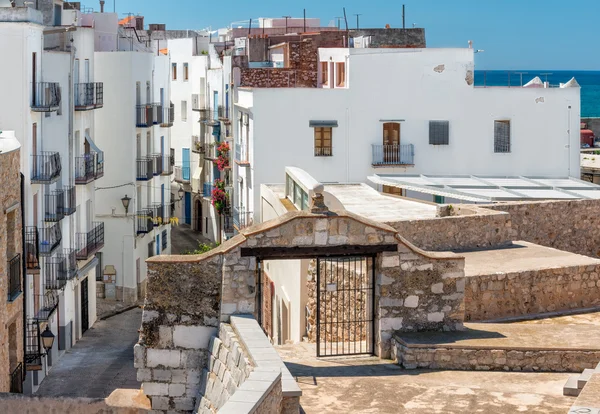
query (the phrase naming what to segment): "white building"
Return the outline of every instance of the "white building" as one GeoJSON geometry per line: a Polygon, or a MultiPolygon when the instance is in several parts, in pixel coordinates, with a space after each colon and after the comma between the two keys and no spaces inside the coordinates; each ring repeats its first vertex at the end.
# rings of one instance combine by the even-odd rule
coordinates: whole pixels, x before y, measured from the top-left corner
{"type": "MultiPolygon", "coordinates": [[[[579,177],[579,144],[580,90],[575,81],[561,88],[539,87],[477,87],[473,85],[474,49],[426,49],[320,48],[318,52],[318,88],[237,88],[233,118],[235,126],[235,145],[234,182],[236,186],[234,206],[240,216],[261,220],[259,201],[260,184],[269,183],[287,166],[299,166],[321,182],[368,182],[368,177],[377,174],[479,175],[484,176],[579,177]]],[[[423,196],[430,200],[443,201],[430,193],[423,196]]]]}
{"type": "Polygon", "coordinates": [[[170,60],[168,56],[158,55],[142,43],[138,43],[134,35],[117,26],[116,14],[100,14],[96,19],[101,20],[106,33],[118,33],[116,41],[102,42],[102,35],[97,34],[95,58],[95,74],[98,79],[106,79],[104,86],[104,107],[97,111],[95,121],[96,143],[105,150],[104,176],[100,181],[96,199],[95,212],[97,219],[104,222],[108,241],[102,251],[102,261],[105,277],[105,295],[130,304],[144,297],[146,276],[146,259],[156,254],[170,254],[171,212],[170,178],[173,173],[174,158],[171,152],[170,133],[174,110],[170,102],[170,60]]]}
{"type": "Polygon", "coordinates": [[[93,222],[95,181],[102,176],[103,153],[94,143],[94,113],[102,104],[102,83],[95,82],[93,29],[82,26],[82,20],[67,22],[68,29],[55,27],[72,17],[72,10],[63,10],[63,1],[39,1],[35,10],[33,3],[19,4],[15,7],[0,7],[0,46],[4,58],[11,65],[3,65],[0,90],[6,99],[0,100],[0,129],[13,130],[21,144],[21,170],[26,181],[23,208],[25,235],[23,257],[26,263],[25,315],[26,357],[27,372],[24,392],[35,392],[60,351],[69,350],[96,321],[96,271],[99,263],[95,255],[105,242],[102,223],[93,222]],[[40,346],[39,333],[47,327],[57,336],[53,350],[46,356],[40,346]]]}

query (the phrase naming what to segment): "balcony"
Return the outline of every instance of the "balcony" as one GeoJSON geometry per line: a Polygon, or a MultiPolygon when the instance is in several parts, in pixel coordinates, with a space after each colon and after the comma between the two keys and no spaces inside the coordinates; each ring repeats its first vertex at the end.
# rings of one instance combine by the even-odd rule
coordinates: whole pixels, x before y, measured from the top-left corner
{"type": "Polygon", "coordinates": [[[199,109],[200,115],[200,122],[206,123],[208,125],[213,125],[211,126],[220,125],[219,120],[219,111],[216,111],[208,109],[201,109],[200,111],[199,109]]]}
{"type": "Polygon", "coordinates": [[[21,275],[21,255],[17,254],[11,259],[7,261],[8,285],[8,301],[11,302],[15,300],[22,292],[21,275]]]}
{"type": "Polygon", "coordinates": [[[67,259],[64,255],[58,255],[47,258],[45,262],[45,275],[46,289],[51,290],[62,290],[66,284],[67,280],[69,279],[69,275],[67,259]]]}
{"type": "Polygon", "coordinates": [[[235,163],[242,167],[249,167],[250,163],[248,159],[248,155],[247,148],[245,144],[235,144],[235,163]]]}
{"type": "Polygon", "coordinates": [[[153,154],[149,156],[153,159],[153,176],[162,175],[163,171],[163,155],[159,153],[157,154],[153,154]]]}
{"type": "Polygon", "coordinates": [[[161,107],[162,109],[162,118],[160,122],[160,126],[163,127],[172,127],[174,122],[174,115],[175,111],[173,102],[172,104],[171,102],[169,106],[161,107]]]}
{"type": "Polygon", "coordinates": [[[78,83],[74,85],[74,107],[75,111],[84,111],[91,110],[103,107],[103,82],[98,82],[96,83],[78,83]]]}
{"type": "Polygon", "coordinates": [[[164,220],[164,212],[167,208],[165,206],[159,203],[155,203],[149,208],[152,212],[153,221],[154,227],[157,227],[162,225],[165,224],[163,220],[164,220]]]}
{"type": "Polygon", "coordinates": [[[30,319],[27,321],[25,337],[26,340],[25,345],[25,363],[28,371],[38,371],[42,369],[42,362],[41,358],[44,353],[41,345],[40,330],[39,322],[34,319],[30,319]]]}
{"type": "Polygon", "coordinates": [[[155,162],[154,158],[148,157],[145,157],[136,159],[137,169],[137,181],[147,181],[152,179],[154,175],[153,171],[155,162]]]}
{"type": "Polygon", "coordinates": [[[192,152],[196,153],[201,154],[205,153],[206,147],[205,141],[203,137],[197,136],[192,136],[192,152]]]}
{"type": "Polygon", "coordinates": [[[174,166],[175,181],[179,183],[189,183],[190,181],[190,167],[188,166],[174,166]]]}
{"type": "Polygon", "coordinates": [[[235,229],[234,222],[234,217],[229,214],[227,214],[222,216],[223,218],[223,232],[227,234],[233,234],[235,229]]]}
{"type": "Polygon", "coordinates": [[[253,213],[237,207],[233,207],[233,224],[236,230],[239,231],[245,228],[253,225],[253,213]]]}
{"type": "Polygon", "coordinates": [[[37,82],[32,85],[32,91],[31,110],[35,112],[51,112],[56,111],[59,109],[61,102],[61,92],[59,83],[55,82],[37,82]]]}
{"type": "Polygon", "coordinates": [[[153,214],[152,209],[142,209],[144,210],[139,210],[136,214],[137,233],[138,235],[142,234],[146,234],[152,231],[154,227],[153,214]]]}
{"type": "Polygon", "coordinates": [[[88,260],[104,246],[104,223],[100,222],[94,222],[92,230],[91,230],[86,233],[76,233],[76,260],[88,260]]]}
{"type": "Polygon", "coordinates": [[[136,105],[136,127],[141,128],[145,128],[150,127],[154,125],[154,120],[155,108],[154,104],[146,104],[142,105],[136,105]]]}
{"type": "Polygon", "coordinates": [[[75,158],[75,182],[79,185],[85,185],[104,176],[104,169],[103,154],[92,152],[75,158]]]}
{"type": "Polygon", "coordinates": [[[51,256],[55,250],[59,247],[62,240],[62,234],[59,222],[51,226],[39,229],[39,255],[45,257],[51,256]]]}
{"type": "Polygon", "coordinates": [[[78,272],[77,261],[76,255],[77,251],[76,249],[63,249],[63,253],[58,255],[65,259],[66,267],[67,267],[66,272],[67,279],[70,280],[76,277],[78,272]]]}
{"type": "Polygon", "coordinates": [[[218,106],[217,115],[218,113],[218,119],[222,121],[227,122],[229,121],[229,108],[224,106],[218,106]]]}
{"type": "Polygon", "coordinates": [[[18,363],[14,370],[13,369],[10,375],[10,388],[9,393],[16,393],[23,394],[24,371],[22,363],[18,363]]]}
{"type": "Polygon", "coordinates": [[[203,197],[208,198],[212,198],[212,194],[214,187],[212,184],[208,183],[204,183],[203,186],[203,192],[202,190],[203,197]]]}
{"type": "Polygon", "coordinates": [[[29,226],[25,228],[25,255],[26,267],[29,273],[39,273],[40,266],[39,265],[39,242],[38,231],[37,227],[33,226],[29,226]]]}
{"type": "Polygon", "coordinates": [[[32,161],[31,184],[50,184],[55,182],[60,178],[62,167],[60,154],[57,152],[44,151],[32,156],[32,161]]]}
{"type": "Polygon", "coordinates": [[[172,175],[174,172],[174,166],[175,160],[174,149],[170,148],[170,155],[167,155],[163,156],[163,170],[162,175],[172,175]]]}
{"type": "Polygon", "coordinates": [[[163,110],[163,106],[159,103],[152,103],[153,111],[153,124],[155,125],[159,125],[163,123],[164,114],[163,110]]]}
{"type": "Polygon", "coordinates": [[[69,186],[64,188],[64,216],[68,216],[76,212],[76,190],[75,186],[69,186]]]}
{"type": "Polygon", "coordinates": [[[38,321],[48,321],[50,317],[54,312],[57,308],[59,303],[59,297],[56,292],[51,290],[47,290],[45,294],[41,295],[39,294],[33,295],[34,309],[34,319],[38,321]]]}
{"type": "Polygon", "coordinates": [[[399,145],[382,145],[372,144],[372,166],[396,166],[405,165],[409,166],[414,165],[414,148],[413,144],[399,145]]]}
{"type": "Polygon", "coordinates": [[[64,190],[54,190],[49,194],[44,194],[44,222],[58,222],[64,218],[65,214],[65,197],[64,190]]]}

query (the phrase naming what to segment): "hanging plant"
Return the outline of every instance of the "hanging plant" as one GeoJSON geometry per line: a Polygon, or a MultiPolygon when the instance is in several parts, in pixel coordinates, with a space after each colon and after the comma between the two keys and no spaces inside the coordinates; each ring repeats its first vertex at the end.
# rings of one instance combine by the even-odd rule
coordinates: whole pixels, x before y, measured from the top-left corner
{"type": "Polygon", "coordinates": [[[230,148],[228,143],[224,142],[218,146],[216,153],[217,157],[216,161],[217,167],[220,172],[229,167],[229,156],[230,148]]]}
{"type": "Polygon", "coordinates": [[[219,214],[223,214],[227,207],[229,199],[229,195],[225,190],[225,182],[219,178],[214,181],[214,187],[211,196],[212,200],[212,204],[216,210],[219,214]]]}

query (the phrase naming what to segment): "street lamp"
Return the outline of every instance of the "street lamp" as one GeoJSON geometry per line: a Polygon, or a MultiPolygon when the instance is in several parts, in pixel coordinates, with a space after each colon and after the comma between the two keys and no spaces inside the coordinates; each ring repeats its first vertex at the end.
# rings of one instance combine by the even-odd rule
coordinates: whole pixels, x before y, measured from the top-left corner
{"type": "Polygon", "coordinates": [[[121,200],[124,208],[125,208],[126,214],[127,216],[129,206],[131,199],[131,198],[126,195],[121,200]]]}
{"type": "Polygon", "coordinates": [[[178,192],[179,198],[179,200],[182,200],[184,196],[185,193],[183,187],[180,185],[178,192]]]}
{"type": "Polygon", "coordinates": [[[47,355],[53,346],[55,338],[55,336],[50,330],[48,325],[47,325],[45,330],[40,335],[42,341],[42,345],[45,350],[47,355]]]}

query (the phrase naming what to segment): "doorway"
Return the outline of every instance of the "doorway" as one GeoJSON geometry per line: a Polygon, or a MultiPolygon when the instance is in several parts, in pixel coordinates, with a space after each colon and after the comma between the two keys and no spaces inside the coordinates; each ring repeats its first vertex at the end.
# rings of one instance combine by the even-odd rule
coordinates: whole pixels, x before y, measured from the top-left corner
{"type": "Polygon", "coordinates": [[[199,232],[202,232],[202,203],[200,200],[196,200],[195,203],[195,230],[199,232]]]}
{"type": "Polygon", "coordinates": [[[389,163],[400,163],[400,123],[394,122],[387,122],[383,124],[383,150],[384,162],[389,163]]]}
{"type": "Polygon", "coordinates": [[[81,309],[81,336],[89,329],[89,322],[88,301],[88,277],[82,280],[80,285],[81,309]]]}

